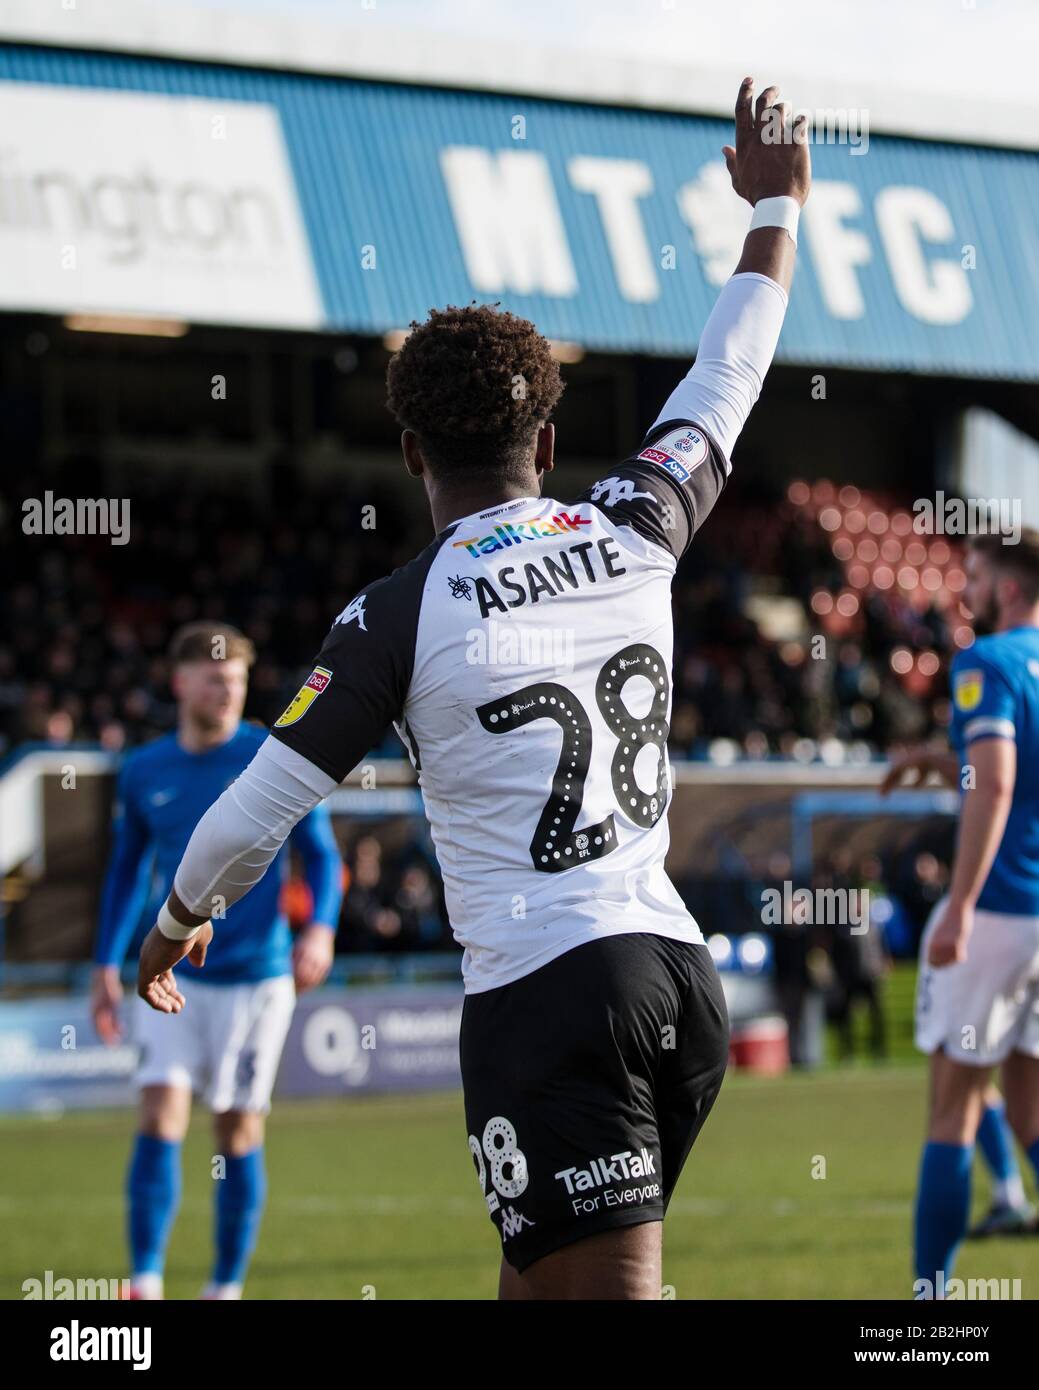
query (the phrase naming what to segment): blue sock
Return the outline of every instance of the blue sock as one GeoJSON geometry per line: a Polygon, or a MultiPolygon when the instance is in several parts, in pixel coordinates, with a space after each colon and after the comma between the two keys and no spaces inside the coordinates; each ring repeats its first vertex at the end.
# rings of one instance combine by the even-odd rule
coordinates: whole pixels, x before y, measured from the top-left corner
{"type": "Polygon", "coordinates": [[[934,1292],[938,1282],[938,1272],[943,1270],[945,1282],[950,1278],[957,1248],[966,1230],[969,1212],[973,1147],[928,1141],[923,1151],[915,1209],[914,1264],[916,1278],[929,1281],[934,1292]]]}
{"type": "Polygon", "coordinates": [[[127,1194],[129,1202],[129,1237],[133,1274],[162,1273],[165,1261],[166,1247],[181,1196],[181,1143],[138,1134],[127,1176],[127,1194]]]}
{"type": "Polygon", "coordinates": [[[1039,1183],[1039,1140],[1036,1140],[1027,1150],[1028,1157],[1032,1165],[1036,1178],[1037,1183],[1039,1183]]]}
{"type": "Polygon", "coordinates": [[[217,1258],[212,1277],[213,1283],[243,1283],[248,1261],[256,1242],[266,1197],[266,1179],[262,1146],[243,1156],[227,1156],[225,1177],[217,1181],[216,1204],[216,1244],[217,1258]]]}
{"type": "Polygon", "coordinates": [[[993,1104],[984,1109],[977,1133],[977,1143],[994,1178],[998,1181],[1005,1181],[1017,1175],[1018,1170],[1010,1131],[1002,1104],[993,1104]]]}

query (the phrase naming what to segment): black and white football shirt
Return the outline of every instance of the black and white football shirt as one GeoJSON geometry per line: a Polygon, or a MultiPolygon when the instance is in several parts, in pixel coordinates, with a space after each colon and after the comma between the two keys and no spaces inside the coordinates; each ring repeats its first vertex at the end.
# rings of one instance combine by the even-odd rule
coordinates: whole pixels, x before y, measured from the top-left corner
{"type": "Polygon", "coordinates": [[[455,522],[409,563],[364,589],[336,618],[309,678],[271,733],[338,781],[344,778],[394,723],[415,764],[443,877],[452,929],[464,950],[463,973],[467,992],[482,992],[516,980],[587,940],[606,934],[647,932],[699,943],[702,934],[664,871],[670,784],[666,747],[671,709],[673,642],[670,589],[677,563],[724,486],[729,465],[716,444],[692,422],[671,419],[652,428],[638,452],[570,503],[543,496],[519,498],[455,522]]]}

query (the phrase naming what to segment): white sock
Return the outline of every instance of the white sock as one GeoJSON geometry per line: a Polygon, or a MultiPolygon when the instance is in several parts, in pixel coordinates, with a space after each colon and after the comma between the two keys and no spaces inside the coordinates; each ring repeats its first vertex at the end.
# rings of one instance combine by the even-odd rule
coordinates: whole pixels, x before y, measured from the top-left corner
{"type": "Polygon", "coordinates": [[[1015,1172],[1011,1177],[994,1182],[993,1189],[994,1200],[997,1205],[1014,1207],[1023,1206],[1027,1200],[1020,1174],[1015,1172]]]}
{"type": "Polygon", "coordinates": [[[231,1283],[221,1284],[209,1282],[203,1290],[201,1297],[208,1300],[240,1300],[242,1296],[242,1285],[238,1283],[231,1283]]]}
{"type": "Polygon", "coordinates": [[[149,1300],[161,1300],[163,1296],[163,1275],[155,1272],[146,1272],[133,1275],[130,1280],[131,1290],[141,1298],[149,1300]]]}

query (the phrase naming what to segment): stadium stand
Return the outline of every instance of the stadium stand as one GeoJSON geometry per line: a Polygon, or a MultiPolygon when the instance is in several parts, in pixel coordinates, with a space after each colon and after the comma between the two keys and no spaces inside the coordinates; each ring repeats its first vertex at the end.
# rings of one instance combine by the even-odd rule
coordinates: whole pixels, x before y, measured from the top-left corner
{"type": "MultiPolygon", "coordinates": [[[[115,752],[169,729],[173,713],[166,682],[166,643],[177,624],[200,617],[232,621],[249,633],[260,652],[246,714],[269,723],[284,705],[323,639],[330,619],[359,588],[414,553],[428,533],[428,520],[402,501],[396,478],[301,489],[290,510],[206,489],[190,478],[173,498],[145,477],[132,500],[133,546],[112,546],[105,536],[27,537],[12,510],[0,520],[0,576],[10,597],[0,617],[0,754],[27,740],[61,743],[87,739],[115,752]],[[362,529],[362,508],[375,506],[378,529],[362,529]]],[[[796,481],[777,505],[747,496],[735,483],[688,557],[676,584],[676,695],[670,745],[673,756],[724,761],[782,756],[807,761],[870,757],[894,743],[930,736],[949,720],[944,659],[971,639],[957,597],[964,579],[955,548],[942,538],[916,538],[910,513],[895,499],[864,494],[855,488],[796,481]]],[[[57,495],[76,495],[71,467],[47,481],[57,495]]],[[[393,734],[381,751],[400,754],[393,734]]]]}

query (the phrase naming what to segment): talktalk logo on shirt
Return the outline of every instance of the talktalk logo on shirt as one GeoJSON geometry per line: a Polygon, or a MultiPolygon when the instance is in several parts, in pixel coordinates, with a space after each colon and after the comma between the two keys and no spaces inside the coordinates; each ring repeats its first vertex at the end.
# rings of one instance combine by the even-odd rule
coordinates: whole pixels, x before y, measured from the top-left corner
{"type": "Polygon", "coordinates": [[[562,510],[546,521],[536,519],[514,522],[507,522],[494,526],[492,534],[482,537],[471,537],[453,542],[453,548],[465,548],[469,554],[476,557],[493,553],[526,542],[548,540],[573,533],[591,525],[591,518],[562,510]]]}

